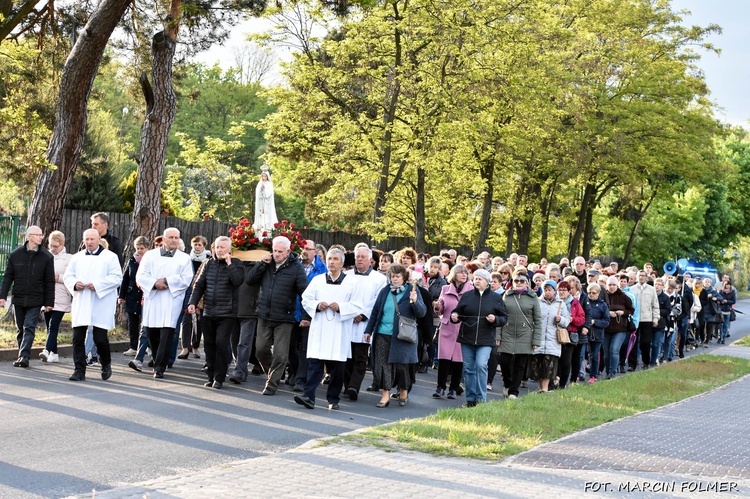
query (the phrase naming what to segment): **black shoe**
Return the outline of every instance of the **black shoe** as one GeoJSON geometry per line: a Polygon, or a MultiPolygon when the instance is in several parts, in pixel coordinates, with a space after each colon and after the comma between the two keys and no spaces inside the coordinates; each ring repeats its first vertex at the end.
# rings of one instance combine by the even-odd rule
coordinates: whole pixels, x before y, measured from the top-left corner
{"type": "Polygon", "coordinates": [[[16,367],[28,368],[29,366],[29,361],[27,358],[23,357],[19,357],[18,360],[13,363],[13,366],[16,367]]]}
{"type": "Polygon", "coordinates": [[[173,363],[168,363],[167,366],[168,369],[172,369],[173,367],[173,363]]]}
{"type": "Polygon", "coordinates": [[[467,401],[462,407],[470,408],[475,407],[476,407],[477,403],[476,401],[467,401]]]}
{"type": "Polygon", "coordinates": [[[213,386],[214,381],[212,380],[208,380],[208,381],[204,383],[204,387],[209,387],[209,388],[213,386]]]}
{"type": "Polygon", "coordinates": [[[421,374],[426,373],[428,369],[427,365],[420,365],[417,372],[421,374]]]}
{"type": "Polygon", "coordinates": [[[251,374],[258,376],[263,373],[262,372],[261,370],[258,366],[254,366],[251,371],[251,374]]]}
{"type": "Polygon", "coordinates": [[[315,402],[309,398],[304,396],[305,395],[295,395],[294,400],[297,404],[305,406],[308,409],[314,409],[315,405],[315,402]]]}
{"type": "Polygon", "coordinates": [[[388,402],[378,402],[376,405],[377,408],[385,408],[389,406],[390,402],[390,400],[386,401],[388,402]]]}
{"type": "Polygon", "coordinates": [[[406,405],[408,401],[408,395],[406,398],[402,399],[403,398],[398,398],[398,405],[402,407],[406,405]]]}
{"type": "Polygon", "coordinates": [[[216,389],[220,389],[223,387],[223,383],[215,380],[213,383],[212,387],[216,389]]]}
{"type": "Polygon", "coordinates": [[[367,387],[366,390],[367,391],[369,392],[378,391],[376,387],[371,385],[367,387]]]}
{"type": "Polygon", "coordinates": [[[680,353],[679,356],[680,360],[681,359],[685,357],[684,353],[680,353]]]}
{"type": "Polygon", "coordinates": [[[355,401],[358,399],[358,392],[355,388],[351,387],[347,388],[345,393],[349,398],[350,400],[355,401]]]}
{"type": "Polygon", "coordinates": [[[327,373],[322,381],[322,384],[326,385],[330,384],[331,379],[331,375],[328,374],[327,373]]]}
{"type": "Polygon", "coordinates": [[[295,392],[303,392],[305,384],[300,382],[298,382],[294,385],[293,390],[295,392]]]}
{"type": "Polygon", "coordinates": [[[187,359],[189,355],[189,353],[184,353],[186,354],[181,354],[177,356],[177,359],[181,359],[182,360],[187,359]]]}
{"type": "Polygon", "coordinates": [[[275,395],[275,390],[271,389],[273,388],[265,387],[262,393],[264,395],[270,396],[275,395]]]}
{"type": "Polygon", "coordinates": [[[101,372],[101,376],[102,380],[109,380],[112,375],[111,363],[107,365],[102,367],[101,372]]]}
{"type": "Polygon", "coordinates": [[[459,385],[455,391],[457,396],[461,396],[464,392],[464,388],[459,384],[459,385]]]}
{"type": "Polygon", "coordinates": [[[229,381],[235,384],[241,384],[242,380],[241,381],[240,377],[232,375],[232,376],[229,377],[229,381]]]}
{"type": "Polygon", "coordinates": [[[201,369],[202,372],[207,372],[208,368],[207,364],[204,364],[201,369]]]}
{"type": "Polygon", "coordinates": [[[155,364],[154,363],[153,359],[149,361],[147,365],[149,365],[147,366],[153,368],[155,364]]]}
{"type": "Polygon", "coordinates": [[[329,410],[339,410],[340,408],[339,403],[335,402],[331,403],[329,403],[328,406],[329,410]]]}
{"type": "Polygon", "coordinates": [[[79,371],[75,371],[69,378],[69,380],[74,381],[85,381],[85,373],[79,371]]]}
{"type": "Polygon", "coordinates": [[[162,372],[160,371],[155,371],[153,376],[154,376],[155,379],[160,379],[164,378],[164,376],[162,372]]]}

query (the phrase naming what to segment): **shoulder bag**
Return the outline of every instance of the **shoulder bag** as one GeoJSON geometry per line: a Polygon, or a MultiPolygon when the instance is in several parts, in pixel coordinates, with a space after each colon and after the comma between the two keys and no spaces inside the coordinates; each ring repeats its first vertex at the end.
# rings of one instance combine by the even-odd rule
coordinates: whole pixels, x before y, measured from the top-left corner
{"type": "MultiPolygon", "coordinates": [[[[563,327],[557,326],[557,342],[563,345],[571,343],[571,339],[567,329],[563,327]]],[[[559,314],[561,310],[562,302],[560,303],[557,314],[559,314]]]]}
{"type": "Polygon", "coordinates": [[[400,314],[398,305],[395,294],[392,294],[395,309],[398,319],[398,333],[397,337],[399,340],[414,344],[417,343],[418,334],[417,329],[417,320],[405,317],[400,314]]]}

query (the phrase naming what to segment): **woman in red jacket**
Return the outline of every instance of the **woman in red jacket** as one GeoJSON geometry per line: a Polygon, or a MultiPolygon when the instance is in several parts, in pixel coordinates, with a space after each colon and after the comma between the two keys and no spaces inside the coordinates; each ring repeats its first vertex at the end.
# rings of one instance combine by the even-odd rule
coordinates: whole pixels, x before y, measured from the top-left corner
{"type": "MultiPolygon", "coordinates": [[[[585,324],[586,318],[585,312],[579,300],[573,297],[571,293],[571,287],[569,281],[563,280],[558,283],[558,296],[565,304],[570,312],[571,320],[567,328],[570,333],[578,333],[580,336],[581,327],[585,324]]],[[[562,345],[561,354],[558,365],[557,376],[559,379],[557,388],[565,388],[570,378],[571,372],[571,366],[573,354],[576,349],[578,343],[571,343],[562,345]]]]}

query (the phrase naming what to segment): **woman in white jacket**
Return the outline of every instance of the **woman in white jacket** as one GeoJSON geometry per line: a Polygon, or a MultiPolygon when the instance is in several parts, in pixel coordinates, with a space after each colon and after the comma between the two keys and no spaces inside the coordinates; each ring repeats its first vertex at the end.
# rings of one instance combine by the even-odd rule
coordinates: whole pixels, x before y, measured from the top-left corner
{"type": "Polygon", "coordinates": [[[566,328],[570,322],[570,313],[567,307],[557,295],[557,284],[552,280],[548,280],[543,283],[543,295],[539,298],[542,321],[542,338],[539,347],[535,349],[529,368],[529,378],[538,380],[540,392],[547,392],[550,380],[556,376],[558,360],[561,354],[561,345],[557,339],[557,327],[566,328]]]}
{"type": "Polygon", "coordinates": [[[64,314],[71,311],[71,303],[72,297],[64,283],[63,276],[72,256],[65,251],[65,235],[59,231],[52,231],[48,239],[48,248],[54,258],[55,290],[55,298],[53,310],[44,313],[47,330],[47,341],[44,349],[39,356],[43,362],[58,363],[59,359],[57,351],[57,338],[60,324],[64,314]]]}

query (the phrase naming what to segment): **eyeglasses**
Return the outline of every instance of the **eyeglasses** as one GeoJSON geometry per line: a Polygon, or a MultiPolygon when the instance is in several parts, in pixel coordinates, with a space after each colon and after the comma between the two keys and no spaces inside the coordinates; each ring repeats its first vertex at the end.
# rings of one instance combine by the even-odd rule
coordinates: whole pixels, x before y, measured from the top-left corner
{"type": "Polygon", "coordinates": [[[508,275],[511,273],[506,271],[501,271],[500,274],[503,275],[508,275]]]}
{"type": "Polygon", "coordinates": [[[37,236],[42,237],[45,235],[42,233],[36,233],[34,234],[29,234],[29,236],[37,236]]]}
{"type": "Polygon", "coordinates": [[[525,279],[514,279],[513,282],[516,283],[524,283],[529,282],[525,279]]]}

